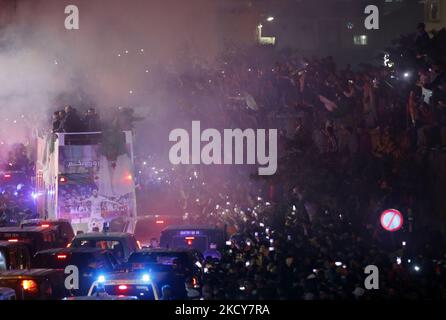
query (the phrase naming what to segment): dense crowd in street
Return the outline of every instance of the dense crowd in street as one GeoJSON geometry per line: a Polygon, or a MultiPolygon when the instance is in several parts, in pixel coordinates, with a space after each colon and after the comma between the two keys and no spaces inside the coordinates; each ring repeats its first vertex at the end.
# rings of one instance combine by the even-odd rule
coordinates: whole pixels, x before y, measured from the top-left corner
{"type": "MultiPolygon", "coordinates": [[[[279,143],[279,170],[274,178],[264,179],[248,176],[249,168],[243,167],[218,170],[197,166],[186,169],[140,166],[140,185],[142,192],[150,185],[168,184],[163,190],[174,190],[181,195],[178,206],[189,224],[209,223],[227,227],[234,235],[231,244],[224,249],[222,261],[208,260],[206,282],[203,291],[204,299],[238,298],[243,299],[347,299],[436,298],[445,297],[445,241],[435,220],[441,217],[432,213],[439,210],[437,177],[445,140],[445,61],[440,60],[442,49],[439,39],[444,32],[437,33],[432,40],[421,23],[408,46],[399,48],[411,63],[406,70],[384,66],[369,66],[354,72],[350,66],[340,70],[332,57],[307,59],[302,62],[292,57],[278,57],[278,63],[270,57],[257,61],[253,55],[235,50],[232,55],[225,56],[218,67],[196,67],[193,72],[175,76],[171,83],[178,83],[177,91],[182,113],[199,118],[204,117],[214,127],[268,128],[277,127],[282,128],[279,143]],[[392,235],[379,226],[379,214],[387,208],[397,208],[405,215],[404,229],[392,235]],[[364,267],[376,264],[380,270],[380,290],[364,290],[364,267]]],[[[395,67],[403,64],[394,60],[395,67]]]]}

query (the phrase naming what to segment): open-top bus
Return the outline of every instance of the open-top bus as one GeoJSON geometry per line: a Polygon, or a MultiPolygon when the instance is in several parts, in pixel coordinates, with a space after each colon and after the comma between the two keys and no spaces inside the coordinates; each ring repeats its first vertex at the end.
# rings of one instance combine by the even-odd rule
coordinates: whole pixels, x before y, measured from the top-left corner
{"type": "Polygon", "coordinates": [[[66,133],[55,133],[48,136],[38,138],[37,163],[36,162],[37,208],[42,219],[68,219],[76,232],[102,231],[104,223],[109,223],[109,231],[128,232],[133,233],[136,219],[136,206],[133,159],[132,131],[121,131],[116,136],[116,144],[120,144],[120,152],[114,152],[113,145],[110,152],[110,140],[108,134],[100,132],[66,133]]]}

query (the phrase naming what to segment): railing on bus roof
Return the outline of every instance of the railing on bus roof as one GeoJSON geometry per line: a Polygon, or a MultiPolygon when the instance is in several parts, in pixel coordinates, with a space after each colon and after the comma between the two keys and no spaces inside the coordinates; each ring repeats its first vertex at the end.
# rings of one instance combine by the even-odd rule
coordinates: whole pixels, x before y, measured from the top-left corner
{"type": "MultiPolygon", "coordinates": [[[[67,145],[95,145],[100,143],[102,136],[101,130],[96,132],[69,132],[57,133],[60,146],[67,145]]],[[[121,133],[125,142],[125,133],[123,130],[121,133]]]]}
{"type": "Polygon", "coordinates": [[[96,131],[94,132],[59,132],[56,134],[71,135],[76,135],[87,134],[85,135],[92,134],[100,134],[103,132],[101,131],[96,131]]]}

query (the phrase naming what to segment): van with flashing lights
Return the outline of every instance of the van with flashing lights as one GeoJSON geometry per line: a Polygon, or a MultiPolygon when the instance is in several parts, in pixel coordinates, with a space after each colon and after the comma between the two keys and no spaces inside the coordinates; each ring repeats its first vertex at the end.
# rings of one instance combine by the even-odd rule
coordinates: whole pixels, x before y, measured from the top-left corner
{"type": "Polygon", "coordinates": [[[185,283],[187,279],[191,279],[194,289],[200,289],[203,283],[204,263],[203,255],[198,250],[192,249],[173,249],[157,248],[153,249],[145,248],[135,252],[129,257],[127,264],[128,268],[134,272],[148,272],[159,287],[166,285],[170,285],[173,291],[173,296],[177,299],[186,299],[185,283]]]}
{"type": "Polygon", "coordinates": [[[217,249],[221,249],[224,248],[226,239],[226,230],[218,228],[214,226],[168,226],[161,232],[160,243],[160,247],[164,248],[179,249],[195,249],[203,253],[209,248],[211,244],[215,244],[217,249]]]}
{"type": "Polygon", "coordinates": [[[92,283],[87,296],[101,296],[105,295],[120,296],[127,296],[136,297],[140,300],[158,300],[161,298],[159,289],[155,281],[152,280],[152,276],[148,273],[126,272],[115,273],[101,275],[92,283]]]}
{"type": "Polygon", "coordinates": [[[56,229],[50,226],[49,227],[43,226],[37,226],[33,227],[0,227],[0,241],[5,241],[13,243],[19,242],[25,244],[28,248],[32,256],[37,251],[59,247],[60,247],[60,243],[57,241],[58,237],[58,234],[56,229]]]}
{"type": "Polygon", "coordinates": [[[10,288],[14,290],[17,300],[59,300],[69,295],[64,285],[65,275],[63,270],[53,269],[27,269],[23,270],[16,270],[0,271],[0,287],[10,288]]]}

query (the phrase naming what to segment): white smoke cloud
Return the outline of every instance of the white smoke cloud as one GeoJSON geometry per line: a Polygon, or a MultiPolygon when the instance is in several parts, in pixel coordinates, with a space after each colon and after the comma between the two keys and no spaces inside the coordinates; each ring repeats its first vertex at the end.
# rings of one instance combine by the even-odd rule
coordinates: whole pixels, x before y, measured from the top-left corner
{"type": "Polygon", "coordinates": [[[209,61],[213,60],[222,42],[217,36],[216,9],[213,1],[201,0],[174,1],[168,0],[17,0],[15,10],[12,5],[8,14],[0,15],[0,124],[8,122],[1,126],[0,139],[19,141],[28,135],[27,125],[35,125],[47,121],[52,111],[67,103],[79,108],[93,104],[100,108],[123,106],[145,106],[149,108],[156,108],[167,88],[162,87],[156,73],[156,66],[172,67],[177,70],[189,67],[182,53],[187,46],[193,54],[209,61]],[[70,4],[78,5],[80,13],[80,30],[66,30],[64,26],[65,17],[64,8],[70,4]],[[23,119],[23,114],[27,120],[26,124],[19,125],[10,121],[23,119]]]}

